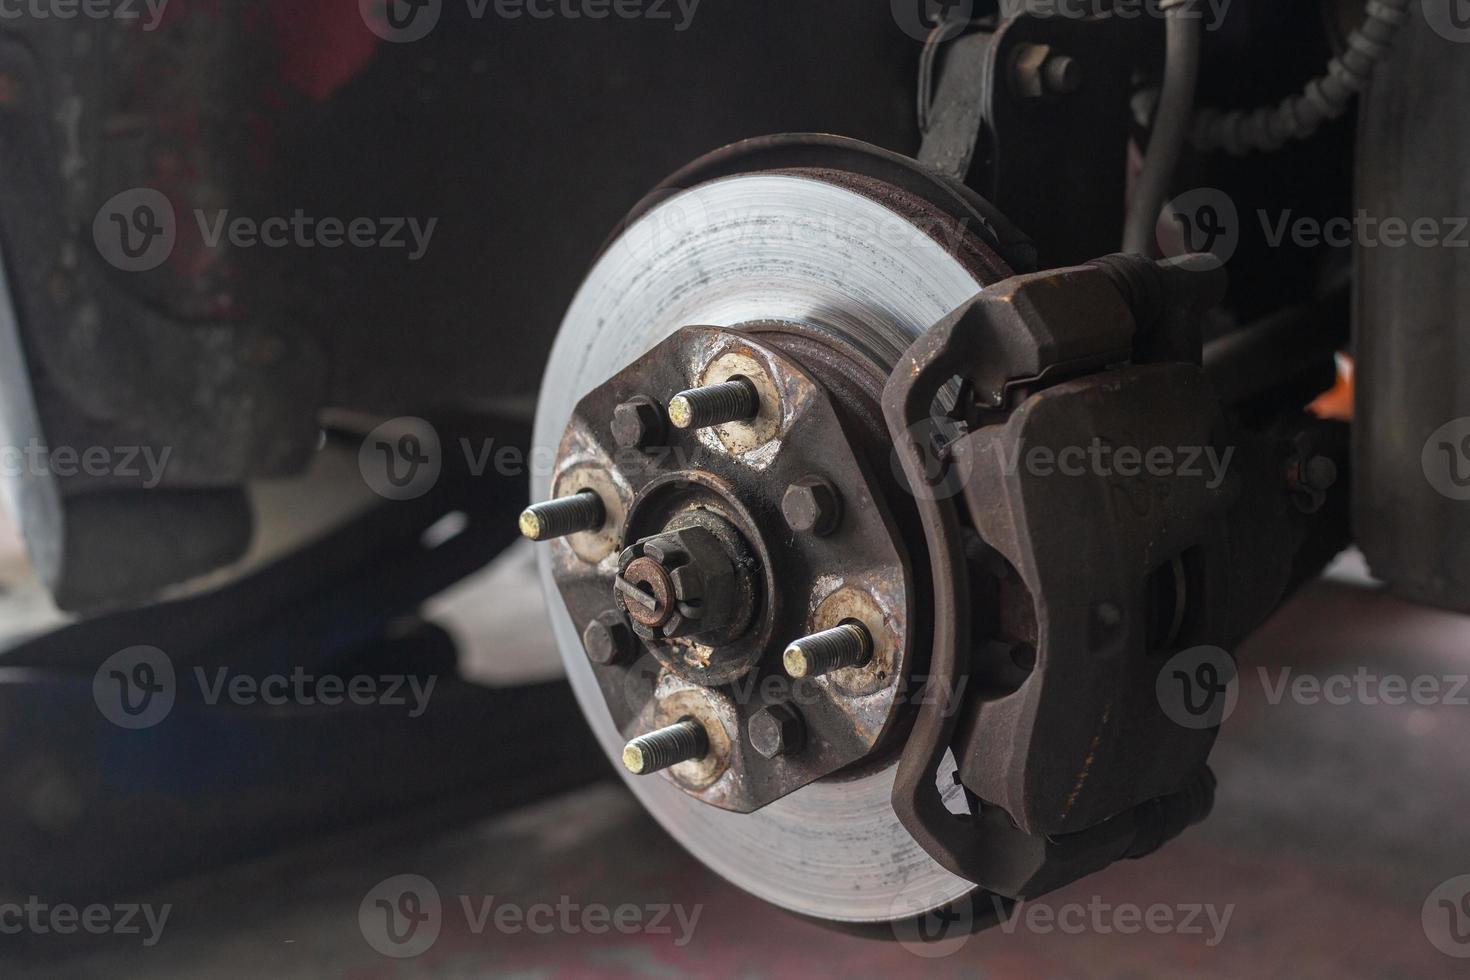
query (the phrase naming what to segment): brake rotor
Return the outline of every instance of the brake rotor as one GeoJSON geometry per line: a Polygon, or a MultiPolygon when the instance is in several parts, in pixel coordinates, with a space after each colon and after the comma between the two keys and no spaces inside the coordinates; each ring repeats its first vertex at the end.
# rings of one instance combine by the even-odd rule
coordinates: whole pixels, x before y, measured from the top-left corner
{"type": "MultiPolygon", "coordinates": [[[[886,373],[914,338],[1008,271],[986,242],[984,219],[951,202],[961,200],[952,186],[911,173],[903,188],[884,178],[815,166],[721,176],[685,190],[671,190],[640,211],[594,265],[563,321],[546,371],[535,426],[535,446],[561,445],[578,403],[610,377],[689,325],[732,327],[750,323],[775,323],[842,345],[886,373]],[[914,193],[913,179],[936,181],[934,194],[914,193]]],[[[699,801],[668,779],[624,774],[632,791],[675,839],[722,876],[762,899],[803,915],[845,922],[881,922],[901,919],[965,898],[975,886],[937,865],[901,826],[890,803],[897,758],[818,780],[750,813],[734,813],[699,801]]],[[[608,756],[621,759],[625,743],[600,690],[580,633],[559,596],[549,552],[538,555],[542,582],[571,686],[608,756]]],[[[552,474],[540,467],[534,480],[534,500],[552,497],[552,474]]],[[[862,144],[840,143],[844,164],[862,144]]],[[[872,150],[875,160],[896,159],[872,150]]],[[[717,156],[728,167],[729,150],[717,156]]]]}

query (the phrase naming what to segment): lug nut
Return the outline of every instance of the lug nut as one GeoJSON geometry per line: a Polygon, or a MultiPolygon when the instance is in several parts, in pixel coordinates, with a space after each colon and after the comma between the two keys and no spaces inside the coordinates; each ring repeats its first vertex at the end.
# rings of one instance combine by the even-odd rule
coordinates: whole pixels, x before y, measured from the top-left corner
{"type": "Polygon", "coordinates": [[[607,610],[589,623],[583,634],[584,647],[590,661],[603,666],[611,665],[626,660],[633,649],[634,639],[633,632],[622,616],[615,611],[607,610]]]}
{"type": "Polygon", "coordinates": [[[569,496],[533,505],[522,512],[519,521],[520,532],[528,539],[539,542],[600,528],[605,520],[605,508],[600,498],[591,490],[583,490],[569,496]]]}
{"type": "Polygon", "coordinates": [[[844,668],[863,665],[871,658],[873,651],[872,638],[864,626],[854,621],[849,621],[832,628],[795,641],[786,648],[783,655],[783,665],[788,675],[796,679],[819,676],[844,668]]]}
{"type": "Polygon", "coordinates": [[[819,537],[827,535],[836,529],[840,520],[842,507],[840,494],[830,482],[820,477],[808,476],[790,485],[783,496],[782,510],[789,527],[798,533],[811,533],[819,537]]]}
{"type": "Polygon", "coordinates": [[[630,772],[637,775],[645,775],[665,769],[682,762],[701,758],[708,753],[708,736],[700,723],[691,718],[685,718],[669,726],[637,737],[627,743],[623,751],[623,763],[630,772]]]}
{"type": "Polygon", "coordinates": [[[760,407],[758,391],[750,381],[738,377],[723,383],[687,390],[674,396],[668,407],[668,418],[679,429],[700,429],[731,422],[748,420],[757,415],[760,407]]]}
{"type": "Polygon", "coordinates": [[[767,759],[799,751],[804,742],[805,734],[804,720],[796,709],[786,704],[774,704],[762,709],[752,716],[748,724],[748,739],[753,749],[767,759]]]}
{"type": "Polygon", "coordinates": [[[646,449],[659,443],[664,437],[666,425],[664,409],[650,397],[639,395],[620,404],[615,407],[610,428],[616,443],[623,449],[646,449]]]}

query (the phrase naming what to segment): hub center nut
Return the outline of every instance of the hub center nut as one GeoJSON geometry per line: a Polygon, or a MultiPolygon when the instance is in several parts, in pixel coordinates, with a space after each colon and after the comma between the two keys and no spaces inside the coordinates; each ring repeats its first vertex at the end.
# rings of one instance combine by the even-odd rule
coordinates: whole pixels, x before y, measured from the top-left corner
{"type": "Polygon", "coordinates": [[[745,632],[754,611],[754,588],[750,567],[752,562],[735,529],[710,511],[698,510],[675,519],[663,531],[635,542],[622,553],[614,586],[614,601],[628,616],[636,633],[647,640],[694,639],[711,646],[730,641],[745,632]]]}
{"type": "Polygon", "coordinates": [[[676,613],[677,600],[672,575],[659,560],[646,554],[633,560],[615,581],[618,601],[635,622],[651,629],[664,627],[676,613]]]}

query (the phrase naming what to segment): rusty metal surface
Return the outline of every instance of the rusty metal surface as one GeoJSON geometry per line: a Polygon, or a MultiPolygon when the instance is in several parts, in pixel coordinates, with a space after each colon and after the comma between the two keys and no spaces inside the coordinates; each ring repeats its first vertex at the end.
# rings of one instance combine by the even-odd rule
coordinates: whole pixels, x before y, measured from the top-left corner
{"type": "MultiPolygon", "coordinates": [[[[704,803],[746,813],[865,758],[881,742],[900,714],[913,641],[914,583],[885,488],[876,477],[885,459],[865,461],[847,437],[860,424],[803,365],[775,345],[788,335],[772,332],[763,343],[744,330],[685,327],[579,402],[558,456],[579,473],[600,470],[599,484],[617,491],[617,518],[599,533],[616,537],[623,556],[592,561],[570,541],[550,542],[551,560],[567,610],[579,632],[616,603],[631,615],[648,654],[632,663],[591,664],[608,711],[626,739],[688,716],[701,720],[717,747],[707,767],[684,762],[667,776],[704,803]],[[762,408],[753,421],[667,434],[664,445],[629,454],[611,439],[614,408],[641,394],[659,400],[698,384],[722,383],[732,376],[758,379],[762,408]],[[669,576],[641,548],[699,532],[719,551],[708,527],[724,535],[740,580],[716,581],[717,554],[694,579],[705,589],[725,589],[745,611],[711,631],[703,619],[689,620],[673,609],[683,567],[669,576]],[[879,649],[867,669],[853,668],[825,677],[792,681],[781,671],[779,654],[787,643],[845,618],[869,622],[879,649]],[[794,533],[779,509],[785,488],[814,471],[841,487],[850,505],[841,527],[827,536],[794,533]],[[807,725],[805,750],[769,759],[751,749],[745,736],[751,718],[769,704],[796,705],[807,725]],[[618,590],[618,579],[648,581],[649,599],[665,611],[635,610],[618,590]]],[[[714,616],[715,598],[705,597],[696,613],[714,616]]],[[[878,432],[867,432],[859,442],[866,447],[881,442],[878,432]]],[[[686,547],[697,556],[700,545],[691,537],[686,547]]]]}

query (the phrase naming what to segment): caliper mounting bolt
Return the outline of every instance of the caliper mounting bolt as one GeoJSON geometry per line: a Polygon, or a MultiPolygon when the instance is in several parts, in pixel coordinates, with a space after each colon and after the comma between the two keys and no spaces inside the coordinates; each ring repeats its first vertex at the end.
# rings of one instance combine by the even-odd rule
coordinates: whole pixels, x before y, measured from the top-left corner
{"type": "Polygon", "coordinates": [[[692,718],[685,717],[673,724],[637,737],[628,742],[623,751],[623,764],[634,775],[644,775],[662,770],[683,762],[701,758],[709,752],[708,736],[701,724],[692,718]]]}
{"type": "Polygon", "coordinates": [[[687,390],[676,395],[669,401],[668,416],[673,425],[681,429],[700,429],[754,418],[760,410],[759,396],[755,385],[745,378],[736,377],[726,382],[687,390]]]}
{"type": "Polygon", "coordinates": [[[833,628],[800,639],[788,645],[783,655],[783,665],[788,675],[797,679],[824,675],[843,668],[861,666],[869,661],[873,653],[873,640],[866,627],[855,621],[846,621],[833,628]]]}
{"type": "Polygon", "coordinates": [[[585,489],[571,495],[533,505],[522,512],[518,527],[525,538],[540,542],[580,532],[595,530],[603,526],[606,516],[604,504],[595,491],[585,489]]]}

